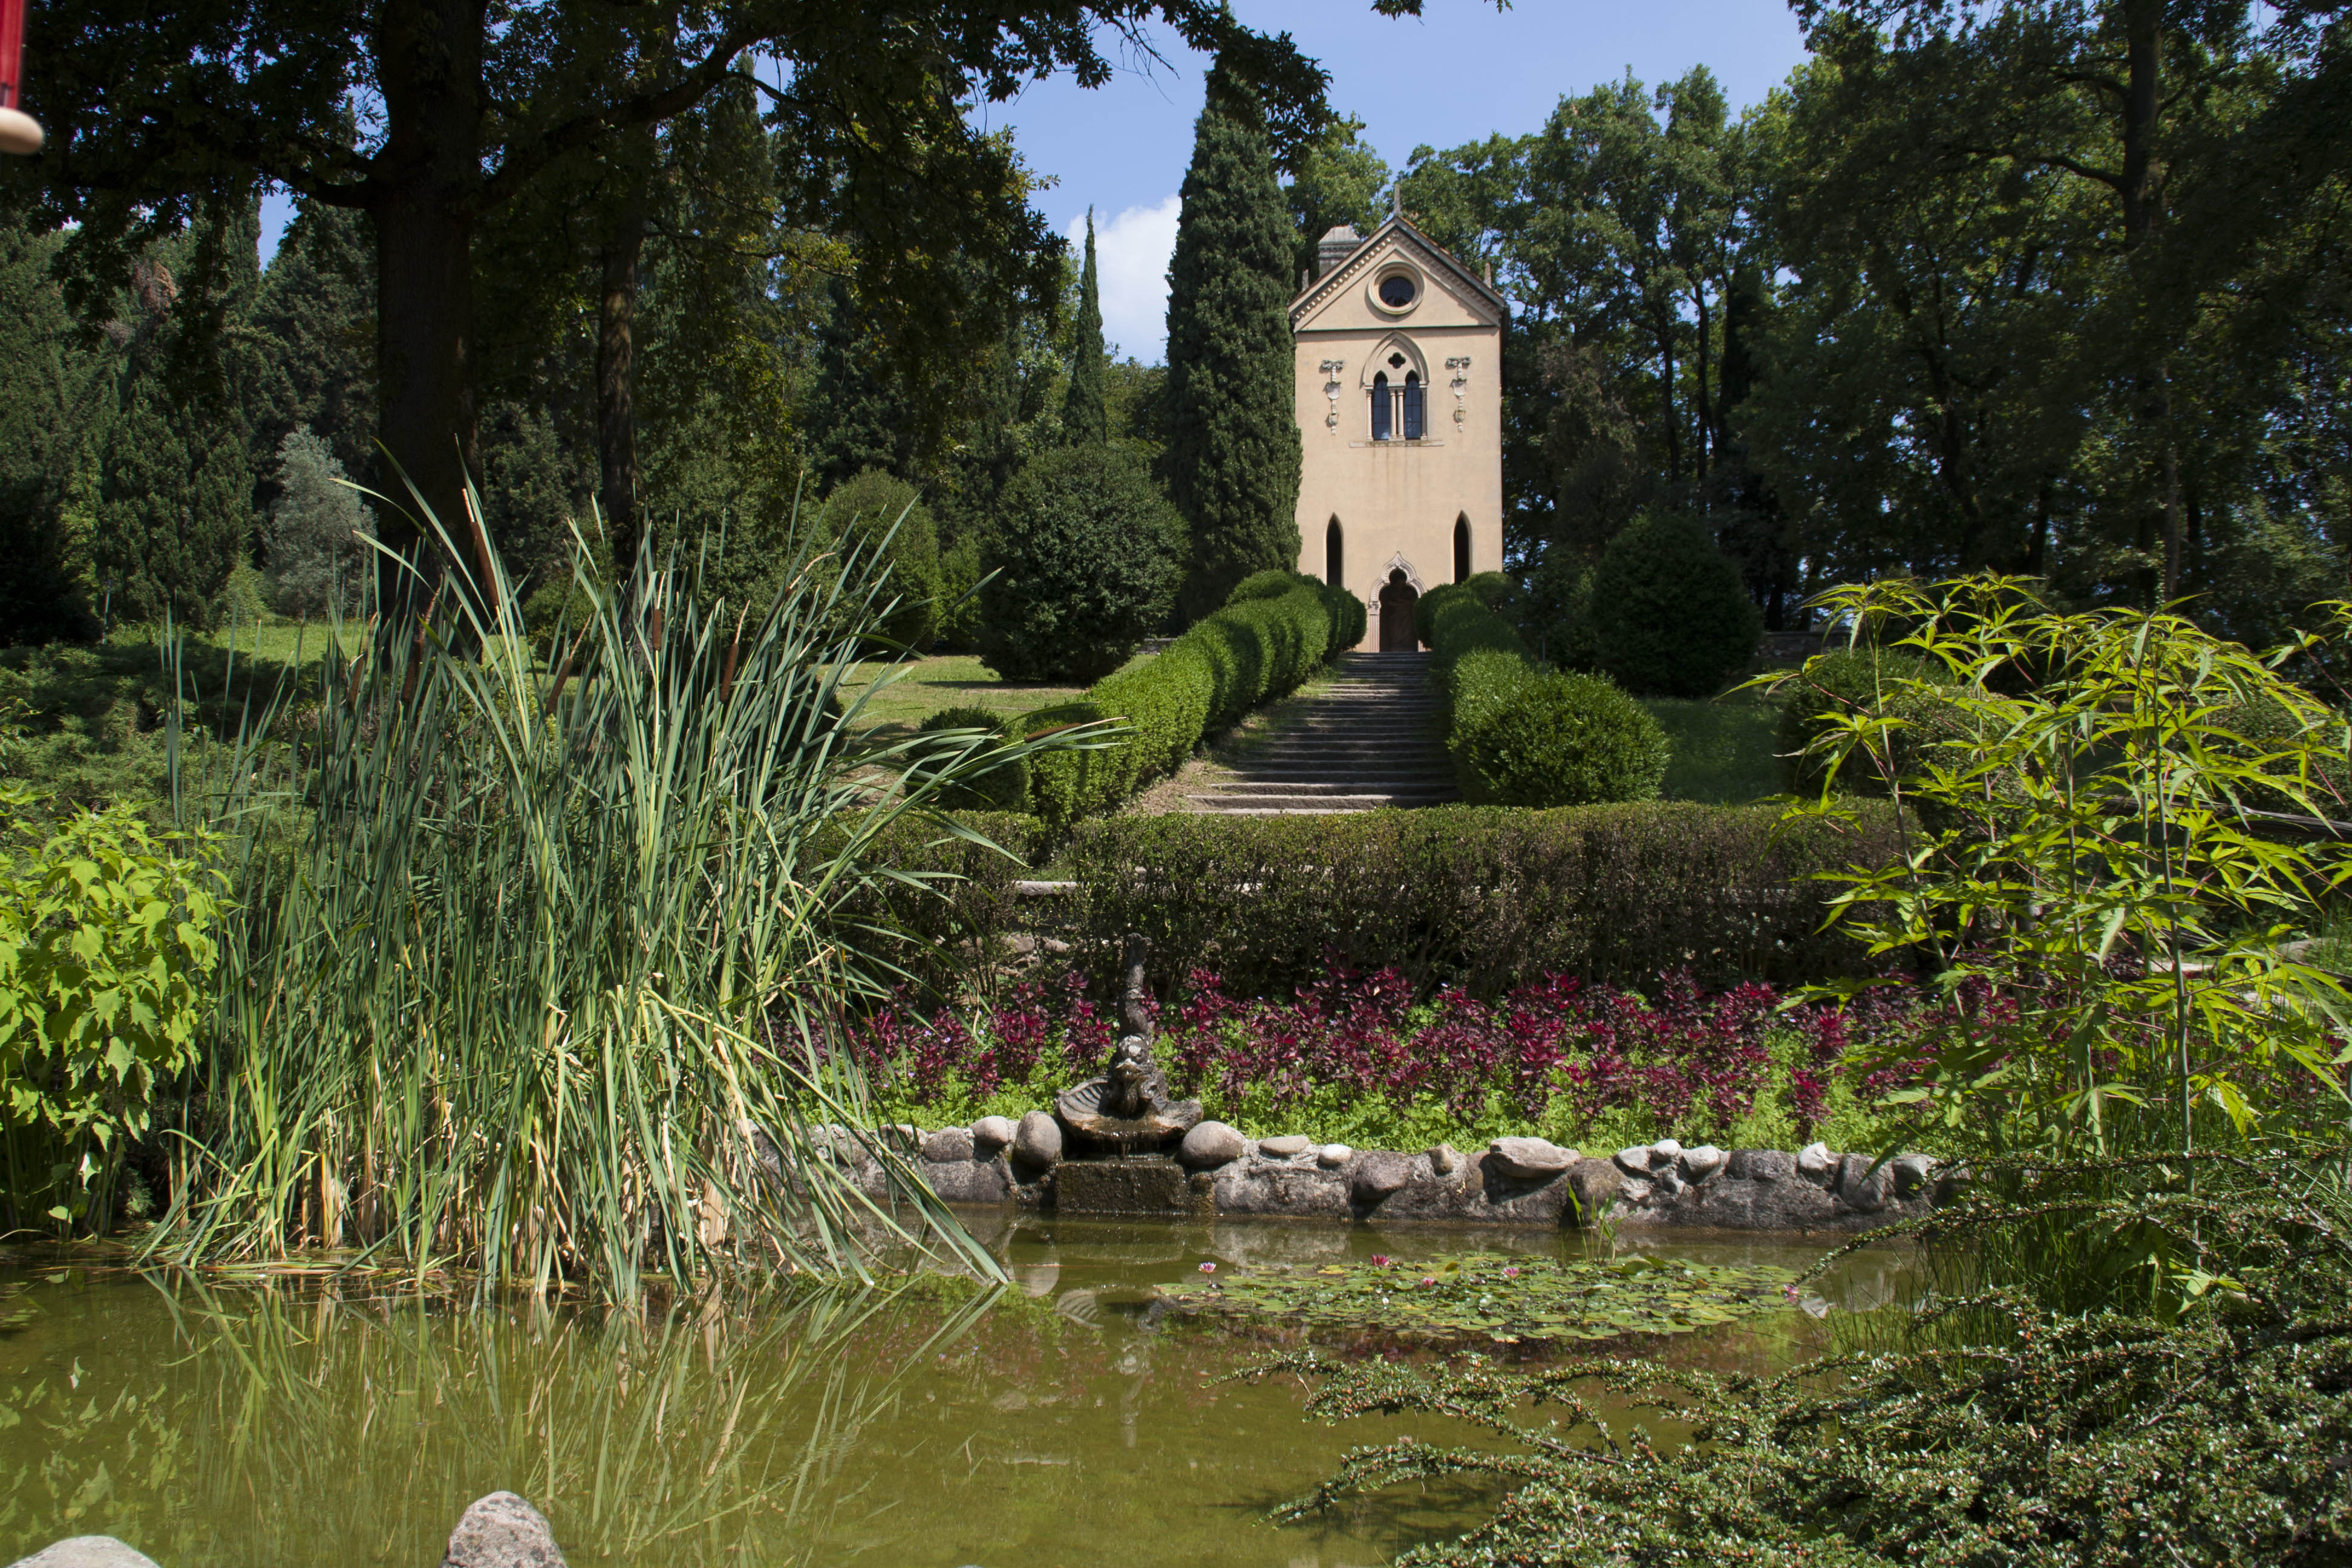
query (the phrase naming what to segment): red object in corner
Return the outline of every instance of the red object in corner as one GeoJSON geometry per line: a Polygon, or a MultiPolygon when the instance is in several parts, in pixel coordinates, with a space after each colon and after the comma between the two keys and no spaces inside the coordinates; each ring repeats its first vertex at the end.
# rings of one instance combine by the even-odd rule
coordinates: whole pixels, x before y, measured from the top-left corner
{"type": "Polygon", "coordinates": [[[0,108],[21,109],[21,76],[23,32],[26,0],[0,0],[0,108]]]}

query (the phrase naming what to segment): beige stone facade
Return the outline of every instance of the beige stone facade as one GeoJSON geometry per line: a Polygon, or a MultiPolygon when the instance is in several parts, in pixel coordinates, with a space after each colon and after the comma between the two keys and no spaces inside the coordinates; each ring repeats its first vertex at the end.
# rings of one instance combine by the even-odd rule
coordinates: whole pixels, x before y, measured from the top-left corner
{"type": "Polygon", "coordinates": [[[1489,285],[1402,218],[1393,216],[1367,238],[1343,227],[1323,237],[1318,274],[1292,302],[1297,408],[1305,449],[1297,517],[1302,546],[1299,571],[1342,584],[1361,597],[1371,616],[1367,647],[1411,648],[1411,605],[1421,591],[1502,565],[1500,404],[1501,337],[1507,305],[1489,285]]]}

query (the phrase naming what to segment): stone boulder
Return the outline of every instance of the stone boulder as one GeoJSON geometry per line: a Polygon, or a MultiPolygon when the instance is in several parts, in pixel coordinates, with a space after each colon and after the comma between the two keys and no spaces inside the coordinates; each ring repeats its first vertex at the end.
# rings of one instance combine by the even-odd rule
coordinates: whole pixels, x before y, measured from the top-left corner
{"type": "Polygon", "coordinates": [[[1317,1164],[1323,1169],[1335,1171],[1346,1166],[1354,1156],[1354,1151],[1343,1142],[1323,1145],[1317,1152],[1317,1164]]]}
{"type": "Polygon", "coordinates": [[[1051,1168],[1061,1161],[1063,1153],[1063,1137],[1060,1124],[1052,1114],[1042,1110],[1031,1110],[1020,1120],[1013,1143],[1013,1156],[1027,1165],[1040,1169],[1051,1168]]]}
{"type": "Polygon", "coordinates": [[[1839,1165],[1839,1157],[1832,1152],[1824,1142],[1815,1142],[1798,1152],[1796,1163],[1797,1173],[1805,1179],[1826,1187],[1835,1179],[1839,1165]]]}
{"type": "Polygon", "coordinates": [[[986,1116],[971,1123],[971,1131],[975,1152],[983,1156],[992,1153],[1013,1142],[1018,1131],[1017,1125],[1012,1119],[1002,1116],[986,1116]]]}
{"type": "Polygon", "coordinates": [[[923,1160],[935,1163],[971,1160],[974,1154],[974,1142],[970,1130],[959,1127],[931,1131],[924,1137],[919,1146],[923,1160]]]}
{"type": "Polygon", "coordinates": [[[565,1568],[565,1561],[555,1542],[547,1521],[530,1502],[511,1492],[499,1490],[476,1501],[467,1509],[450,1535],[442,1568],[565,1568]]]}
{"type": "Polygon", "coordinates": [[[1360,1206],[1371,1206],[1405,1187],[1414,1174],[1414,1161],[1409,1156],[1393,1152],[1368,1151],[1358,1157],[1350,1175],[1349,1193],[1351,1200],[1360,1206]]]}
{"type": "Polygon", "coordinates": [[[111,1536],[91,1535],[64,1539],[16,1562],[12,1568],[158,1568],[152,1559],[111,1536]]]}
{"type": "Polygon", "coordinates": [[[1460,1152],[1448,1144],[1441,1143],[1427,1150],[1425,1153],[1434,1175],[1443,1177],[1452,1175],[1463,1166],[1464,1161],[1460,1152]]]}
{"type": "Polygon", "coordinates": [[[1488,1146],[1488,1166],[1511,1178],[1527,1181],[1542,1181],[1568,1171],[1581,1156],[1575,1150],[1561,1148],[1542,1138],[1506,1137],[1493,1140],[1488,1146]]]}
{"type": "Polygon", "coordinates": [[[1287,1160],[1307,1152],[1314,1146],[1312,1140],[1302,1134],[1287,1134],[1261,1140],[1257,1146],[1260,1152],[1270,1158],[1287,1160]]]}
{"type": "Polygon", "coordinates": [[[1702,1145],[1681,1152],[1679,1169],[1684,1179],[1693,1184],[1703,1184],[1718,1173],[1727,1162],[1726,1152],[1712,1145],[1702,1145]]]}
{"type": "Polygon", "coordinates": [[[1187,1167],[1196,1170],[1214,1169],[1243,1158],[1249,1152],[1251,1144],[1245,1136],[1229,1124],[1214,1120],[1201,1121],[1184,1134],[1177,1156],[1187,1167]]]}

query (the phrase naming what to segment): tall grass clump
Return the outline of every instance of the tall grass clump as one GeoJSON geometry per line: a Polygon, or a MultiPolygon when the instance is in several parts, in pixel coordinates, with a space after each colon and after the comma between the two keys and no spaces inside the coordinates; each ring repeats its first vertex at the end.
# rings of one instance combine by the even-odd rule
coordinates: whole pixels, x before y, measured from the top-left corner
{"type": "Polygon", "coordinates": [[[683,1281],[733,1264],[859,1269],[871,1243],[920,1240],[986,1272],[993,1268],[908,1168],[886,1156],[889,1195],[867,1198],[829,1163],[823,1123],[866,1121],[864,1085],[834,1038],[846,1005],[891,978],[844,908],[877,883],[920,880],[875,853],[879,837],[1028,749],[972,733],[864,742],[859,714],[891,675],[850,696],[842,683],[898,607],[883,534],[831,559],[804,548],[768,603],[698,605],[695,567],[643,557],[620,590],[602,585],[583,541],[574,564],[583,623],[559,626],[547,668],[536,661],[514,589],[475,515],[463,550],[428,516],[451,563],[414,624],[344,627],[316,683],[249,722],[227,768],[184,792],[213,830],[241,835],[237,920],[223,939],[217,1033],[192,1085],[156,1250],[186,1260],[252,1258],[322,1246],[545,1289],[567,1280],[626,1296],[653,1276],[683,1281]]]}

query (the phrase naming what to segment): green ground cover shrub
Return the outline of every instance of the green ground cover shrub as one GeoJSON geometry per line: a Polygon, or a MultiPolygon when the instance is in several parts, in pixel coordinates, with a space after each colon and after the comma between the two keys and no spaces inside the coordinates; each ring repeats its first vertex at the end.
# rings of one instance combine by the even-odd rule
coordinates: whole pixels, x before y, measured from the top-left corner
{"type": "Polygon", "coordinates": [[[1591,598],[1595,656],[1601,669],[1637,694],[1692,698],[1711,696],[1753,658],[1763,624],[1734,562],[1717,547],[1710,530],[1697,518],[1676,512],[1651,512],[1638,519],[1610,541],[1594,570],[1591,598]]]}
{"type": "Polygon", "coordinates": [[[1656,795],[1671,754],[1664,731],[1605,678],[1542,669],[1534,663],[1516,626],[1493,605],[1508,589],[1497,573],[1432,590],[1416,606],[1417,625],[1425,620],[1433,653],[1433,674],[1446,706],[1447,742],[1466,798],[1475,803],[1549,807],[1646,799],[1656,795]]]}
{"type": "MultiPolygon", "coordinates": [[[[940,788],[939,804],[951,810],[1018,813],[1025,810],[1030,792],[1031,765],[1025,754],[1009,754],[995,766],[940,788]]],[[[978,753],[1017,746],[1023,726],[1019,718],[973,704],[945,708],[926,717],[918,727],[918,733],[935,736],[947,731],[977,731],[970,744],[978,753]]]]}
{"type": "Polygon", "coordinates": [[[1165,619],[1178,586],[1183,546],[1182,522],[1139,455],[1118,444],[1093,444],[1049,450],[1032,458],[1005,489],[992,521],[982,560],[992,575],[982,591],[981,645],[983,661],[1008,679],[1092,682],[1117,669],[1165,619]]]}
{"type": "Polygon", "coordinates": [[[1271,573],[1257,574],[1242,584],[1251,592],[1197,623],[1160,654],[1099,681],[1082,700],[1034,711],[1026,720],[1027,733],[1037,734],[1071,725],[1115,721],[1124,727],[1108,743],[1040,758],[1031,778],[1031,808],[1050,822],[1064,826],[1116,806],[1146,782],[1181,767],[1205,734],[1225,728],[1254,709],[1295,690],[1331,654],[1349,645],[1336,639],[1363,631],[1364,609],[1352,595],[1286,573],[1288,584],[1277,596],[1265,596],[1271,573]]]}
{"type": "Polygon", "coordinates": [[[1734,1374],[1624,1354],[1556,1359],[1526,1372],[1479,1356],[1423,1364],[1284,1354],[1254,1372],[1313,1381],[1308,1418],[1436,1416],[1479,1433],[1475,1444],[1399,1440],[1355,1450],[1328,1482],[1275,1515],[1301,1521],[1385,1489],[1491,1479],[1504,1493],[1483,1526],[1412,1554],[1428,1568],[1483,1568],[1495,1563],[1737,1561],[1764,1568],[1970,1568],[1995,1563],[2113,1568],[2153,1563],[2316,1568],[2352,1557],[2340,1463],[2352,1432],[2352,1328],[2342,1309],[2352,1284],[2352,1222],[2339,1142],[2321,1157],[2149,1162],[2131,1167],[2045,1169],[2012,1199],[1952,1206],[1850,1245],[1881,1245],[1933,1229],[1927,1255],[1965,1280],[1836,1323],[1838,1348],[1772,1375],[1734,1374]],[[2083,1233],[2164,1236],[2194,1266],[2159,1276],[2151,1304],[2074,1311],[1966,1266],[1973,1258],[2001,1255],[2054,1212],[2083,1233]],[[1657,1441],[1658,1424],[1709,1441],[1657,1441]]]}

